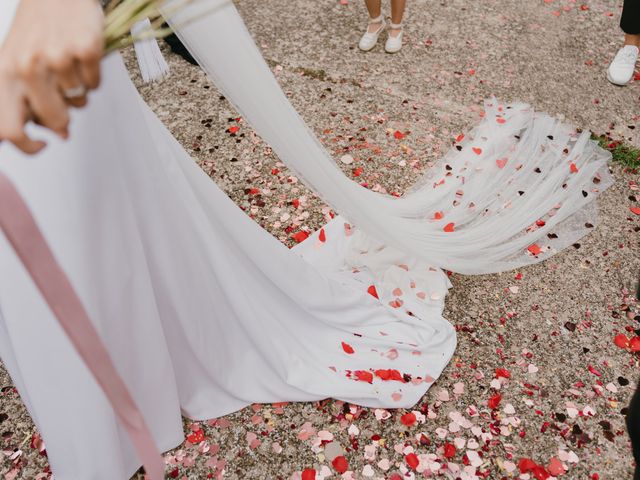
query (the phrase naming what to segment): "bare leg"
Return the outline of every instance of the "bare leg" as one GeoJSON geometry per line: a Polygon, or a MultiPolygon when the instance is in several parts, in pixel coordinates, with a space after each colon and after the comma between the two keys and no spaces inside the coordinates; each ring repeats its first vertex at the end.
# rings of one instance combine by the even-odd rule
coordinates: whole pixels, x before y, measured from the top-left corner
{"type": "MultiPolygon", "coordinates": [[[[401,24],[403,19],[406,4],[406,0],[391,0],[391,19],[392,23],[397,24],[401,24]]],[[[393,28],[389,30],[389,34],[394,37],[398,35],[402,30],[393,28]]]]}
{"type": "MultiPolygon", "coordinates": [[[[381,14],[381,0],[364,0],[369,14],[370,19],[378,18],[381,14]]],[[[375,33],[380,27],[381,22],[379,23],[373,23],[369,25],[368,31],[371,33],[375,33]]]]}
{"type": "Polygon", "coordinates": [[[633,45],[640,48],[640,34],[625,34],[625,40],[624,44],[627,45],[633,45]]]}

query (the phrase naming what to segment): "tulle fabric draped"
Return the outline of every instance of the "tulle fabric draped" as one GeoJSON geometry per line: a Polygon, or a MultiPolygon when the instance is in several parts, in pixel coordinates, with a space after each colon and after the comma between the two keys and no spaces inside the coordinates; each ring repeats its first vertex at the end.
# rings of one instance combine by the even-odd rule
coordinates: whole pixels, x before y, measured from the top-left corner
{"type": "Polygon", "coordinates": [[[607,166],[610,154],[599,148],[586,132],[579,133],[573,128],[524,104],[501,105],[495,98],[486,102],[484,120],[421,178],[411,192],[399,198],[372,192],[346,177],[288,101],[252,39],[231,0],[198,0],[169,20],[179,36],[212,80],[262,138],[271,145],[282,161],[329,204],[360,229],[351,239],[349,257],[354,264],[377,270],[388,264],[388,258],[408,255],[427,264],[465,274],[482,274],[498,272],[541,261],[582,237],[595,222],[594,198],[612,183],[607,166]]]}

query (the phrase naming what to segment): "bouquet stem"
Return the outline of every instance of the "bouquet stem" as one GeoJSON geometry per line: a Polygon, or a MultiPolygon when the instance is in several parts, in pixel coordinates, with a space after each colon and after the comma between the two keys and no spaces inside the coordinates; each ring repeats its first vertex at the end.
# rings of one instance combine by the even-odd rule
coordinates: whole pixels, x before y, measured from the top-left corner
{"type": "Polygon", "coordinates": [[[164,26],[165,17],[173,15],[197,0],[176,0],[168,6],[166,0],[110,0],[105,7],[105,28],[104,32],[105,48],[105,54],[131,45],[137,41],[153,38],[157,39],[166,37],[172,33],[172,29],[164,26]],[[148,18],[151,26],[133,35],[131,31],[135,24],[148,18]]]}

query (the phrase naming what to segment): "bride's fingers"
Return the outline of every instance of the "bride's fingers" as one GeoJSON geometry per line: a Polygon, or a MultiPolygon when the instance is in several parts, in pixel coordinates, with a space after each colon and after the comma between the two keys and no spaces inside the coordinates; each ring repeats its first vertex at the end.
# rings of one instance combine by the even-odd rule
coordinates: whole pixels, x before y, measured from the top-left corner
{"type": "Polygon", "coordinates": [[[58,63],[54,70],[59,88],[67,104],[76,107],[81,107],[87,104],[87,90],[81,78],[78,67],[79,66],[71,57],[58,63]]]}
{"type": "Polygon", "coordinates": [[[87,15],[84,19],[85,33],[82,37],[82,41],[75,50],[74,54],[78,69],[83,85],[89,90],[93,90],[99,87],[100,81],[100,67],[104,52],[105,43],[104,45],[103,30],[104,18],[102,8],[96,4],[92,15],[87,15]]]}
{"type": "Polygon", "coordinates": [[[33,115],[41,125],[53,131],[63,138],[67,138],[68,134],[69,116],[68,107],[59,88],[52,75],[42,74],[37,74],[27,77],[25,83],[27,84],[26,93],[27,101],[33,115]]]}
{"type": "Polygon", "coordinates": [[[24,99],[17,95],[2,98],[3,113],[0,117],[0,142],[7,141],[13,144],[25,153],[30,154],[35,154],[44,148],[45,144],[44,142],[31,139],[25,132],[25,125],[28,115],[28,108],[24,99]]]}
{"type": "Polygon", "coordinates": [[[90,90],[96,89],[100,83],[100,64],[103,52],[102,44],[98,42],[98,44],[87,47],[77,55],[76,64],[83,86],[84,85],[90,90]]]}

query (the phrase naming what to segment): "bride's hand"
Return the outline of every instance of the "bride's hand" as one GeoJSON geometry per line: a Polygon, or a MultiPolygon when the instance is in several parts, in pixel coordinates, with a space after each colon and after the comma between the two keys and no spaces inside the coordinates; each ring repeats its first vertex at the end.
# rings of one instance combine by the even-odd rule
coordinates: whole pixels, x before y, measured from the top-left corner
{"type": "Polygon", "coordinates": [[[44,143],[29,138],[25,131],[25,124],[32,120],[50,129],[63,138],[68,136],[69,106],[79,107],[86,104],[88,91],[98,87],[100,80],[100,61],[103,54],[103,14],[97,0],[20,0],[13,23],[4,43],[0,48],[0,141],[8,140],[26,153],[36,153],[44,147],[44,143]]]}

